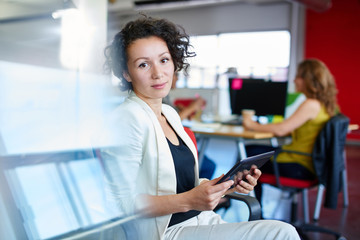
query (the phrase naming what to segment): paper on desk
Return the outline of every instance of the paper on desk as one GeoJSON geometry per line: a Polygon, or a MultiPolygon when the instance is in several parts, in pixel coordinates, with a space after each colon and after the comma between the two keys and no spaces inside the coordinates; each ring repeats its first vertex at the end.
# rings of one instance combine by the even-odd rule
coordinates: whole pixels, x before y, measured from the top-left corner
{"type": "Polygon", "coordinates": [[[221,127],[221,123],[207,123],[197,122],[193,122],[193,124],[191,126],[192,131],[198,131],[209,132],[213,132],[221,127]]]}

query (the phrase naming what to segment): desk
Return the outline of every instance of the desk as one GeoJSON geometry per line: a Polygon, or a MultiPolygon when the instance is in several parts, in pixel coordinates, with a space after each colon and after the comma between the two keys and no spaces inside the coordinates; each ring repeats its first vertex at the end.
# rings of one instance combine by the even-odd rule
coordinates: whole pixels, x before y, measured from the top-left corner
{"type": "Polygon", "coordinates": [[[243,159],[247,157],[245,146],[245,139],[269,139],[274,147],[278,146],[277,140],[273,133],[263,132],[246,131],[242,126],[224,125],[219,125],[218,127],[207,130],[203,130],[195,128],[192,130],[197,138],[201,139],[201,146],[199,150],[199,169],[203,161],[204,154],[207,146],[209,142],[210,138],[232,139],[237,142],[238,150],[240,159],[243,159]]]}
{"type": "Polygon", "coordinates": [[[349,129],[349,132],[356,130],[360,129],[359,128],[359,125],[357,124],[349,124],[348,131],[349,129]]]}
{"type": "MultiPolygon", "coordinates": [[[[278,143],[277,139],[273,133],[265,132],[259,132],[243,130],[245,129],[241,126],[225,125],[222,124],[211,127],[202,129],[196,128],[192,129],[196,137],[201,139],[202,142],[199,151],[199,167],[200,169],[204,157],[205,151],[211,137],[212,138],[231,139],[236,140],[240,159],[243,159],[247,157],[245,146],[245,139],[269,139],[273,147],[277,147],[278,143]]],[[[359,129],[359,125],[355,124],[350,124],[348,128],[349,128],[349,132],[359,129]]]]}

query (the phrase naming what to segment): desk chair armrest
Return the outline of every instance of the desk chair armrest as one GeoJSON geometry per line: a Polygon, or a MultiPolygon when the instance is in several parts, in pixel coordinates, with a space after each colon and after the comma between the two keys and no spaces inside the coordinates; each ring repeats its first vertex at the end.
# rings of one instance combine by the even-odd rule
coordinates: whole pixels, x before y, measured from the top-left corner
{"type": "Polygon", "coordinates": [[[313,156],[309,153],[302,152],[298,151],[289,150],[281,149],[277,149],[275,153],[273,159],[273,163],[274,171],[276,179],[276,183],[279,188],[281,188],[282,187],[280,181],[280,175],[277,162],[276,160],[279,153],[285,152],[290,153],[306,156],[311,156],[309,157],[313,156]]]}
{"type": "Polygon", "coordinates": [[[232,194],[227,194],[226,197],[244,202],[247,206],[249,210],[249,217],[248,221],[257,220],[259,220],[261,217],[261,207],[259,201],[254,197],[247,195],[240,194],[236,193],[230,193],[232,194]]]}

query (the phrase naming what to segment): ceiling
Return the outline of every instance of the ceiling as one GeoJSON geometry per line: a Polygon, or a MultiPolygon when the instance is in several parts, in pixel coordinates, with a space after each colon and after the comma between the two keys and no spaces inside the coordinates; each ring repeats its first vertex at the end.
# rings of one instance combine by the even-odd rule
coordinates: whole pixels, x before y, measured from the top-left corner
{"type": "MultiPolygon", "coordinates": [[[[74,6],[78,6],[81,0],[0,0],[0,22],[23,20],[29,18],[52,16],[51,13],[59,9],[66,8],[74,6]]],[[[149,0],[109,0],[108,7],[109,12],[121,14],[122,13],[127,13],[142,10],[158,10],[165,9],[184,8],[216,4],[221,4],[229,2],[236,2],[257,3],[266,2],[285,1],[283,0],[163,0],[159,1],[149,0]]]]}
{"type": "MultiPolygon", "coordinates": [[[[223,4],[233,2],[241,2],[251,4],[263,4],[284,1],[296,1],[306,5],[306,6],[319,11],[328,9],[331,5],[331,0],[109,0],[108,7],[109,13],[126,14],[138,11],[147,10],[147,11],[156,10],[155,11],[184,8],[189,8],[207,5],[223,4]]],[[[0,0],[0,23],[23,20],[32,18],[49,17],[55,11],[59,9],[77,6],[81,0],[0,0]]]]}
{"type": "MultiPolygon", "coordinates": [[[[62,8],[75,7],[87,0],[0,0],[0,60],[14,62],[30,63],[34,65],[38,64],[41,66],[56,67],[61,66],[60,61],[53,61],[58,58],[59,52],[61,28],[60,19],[54,19],[51,17],[53,12],[62,8]]],[[[136,5],[134,0],[109,0],[108,9],[109,13],[108,30],[112,28],[111,19],[110,15],[121,16],[131,15],[140,11],[163,11],[182,8],[192,8],[207,5],[225,4],[233,2],[240,2],[248,4],[265,4],[274,3],[282,1],[331,1],[329,0],[203,0],[171,1],[163,0],[161,4],[148,1],[150,3],[144,4],[136,5]],[[114,1],[114,3],[109,2],[114,1]]]]}
{"type": "Polygon", "coordinates": [[[234,2],[240,2],[252,4],[269,3],[273,2],[286,1],[284,0],[113,0],[109,2],[109,11],[112,12],[126,11],[131,10],[135,11],[144,10],[164,10],[184,8],[188,8],[209,5],[222,4],[234,2]]]}
{"type": "Polygon", "coordinates": [[[60,0],[19,0],[15,1],[11,0],[0,0],[0,22],[16,21],[23,20],[30,18],[39,17],[51,16],[51,13],[55,10],[63,8],[67,4],[60,0]]]}

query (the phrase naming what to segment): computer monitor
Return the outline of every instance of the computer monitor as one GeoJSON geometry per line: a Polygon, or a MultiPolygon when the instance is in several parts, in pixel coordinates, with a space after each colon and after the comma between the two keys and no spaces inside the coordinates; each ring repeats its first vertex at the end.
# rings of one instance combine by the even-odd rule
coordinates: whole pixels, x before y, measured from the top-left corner
{"type": "Polygon", "coordinates": [[[287,90],[287,82],[278,82],[266,81],[263,79],[255,79],[233,78],[229,78],[229,86],[230,102],[231,106],[232,114],[241,115],[241,111],[244,109],[251,109],[255,110],[257,116],[276,115],[280,115],[284,116],[285,108],[286,104],[287,90]]]}

